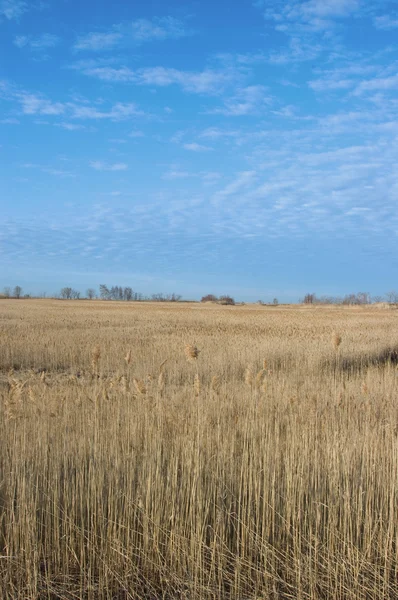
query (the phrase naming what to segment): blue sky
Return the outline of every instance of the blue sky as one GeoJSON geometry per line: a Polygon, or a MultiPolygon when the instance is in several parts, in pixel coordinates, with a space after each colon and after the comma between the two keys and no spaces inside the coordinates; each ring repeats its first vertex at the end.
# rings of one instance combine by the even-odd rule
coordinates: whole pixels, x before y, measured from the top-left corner
{"type": "Polygon", "coordinates": [[[207,293],[234,295],[238,299],[296,301],[307,292],[336,295],[363,290],[378,295],[397,287],[398,181],[398,4],[382,0],[233,1],[229,4],[215,1],[150,1],[0,0],[0,161],[1,175],[0,212],[0,287],[19,285],[31,292],[53,292],[68,284],[83,291],[100,283],[128,285],[143,293],[175,292],[192,299],[207,293]]]}

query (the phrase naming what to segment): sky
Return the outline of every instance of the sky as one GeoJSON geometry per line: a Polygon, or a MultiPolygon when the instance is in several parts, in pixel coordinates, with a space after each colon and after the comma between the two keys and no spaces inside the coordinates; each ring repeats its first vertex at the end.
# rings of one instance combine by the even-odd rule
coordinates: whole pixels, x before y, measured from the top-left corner
{"type": "Polygon", "coordinates": [[[398,3],[385,0],[231,0],[230,4],[218,1],[102,0],[0,0],[0,287],[21,285],[25,291],[54,293],[66,285],[83,291],[100,284],[127,285],[144,294],[175,292],[193,300],[207,294],[229,294],[240,300],[295,302],[306,293],[338,295],[362,290],[378,296],[398,287],[398,3]]]}

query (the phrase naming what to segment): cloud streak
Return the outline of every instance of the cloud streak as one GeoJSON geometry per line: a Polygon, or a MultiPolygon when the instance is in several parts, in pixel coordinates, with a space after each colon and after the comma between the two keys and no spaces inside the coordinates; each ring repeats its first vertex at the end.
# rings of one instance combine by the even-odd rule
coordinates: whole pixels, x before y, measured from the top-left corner
{"type": "Polygon", "coordinates": [[[114,83],[126,83],[144,86],[165,87],[176,85],[180,87],[185,91],[189,93],[218,95],[226,87],[238,79],[239,75],[236,71],[230,70],[218,70],[209,68],[202,71],[186,71],[159,66],[155,67],[149,67],[133,70],[125,66],[118,67],[106,66],[95,66],[77,63],[71,67],[80,71],[85,75],[96,78],[103,81],[114,83]]]}
{"type": "Polygon", "coordinates": [[[0,0],[0,15],[2,15],[9,20],[18,19],[28,10],[28,5],[26,1],[20,0],[0,0]]]}
{"type": "Polygon", "coordinates": [[[108,120],[117,122],[145,116],[145,113],[133,103],[116,102],[107,109],[101,109],[94,105],[84,102],[79,103],[70,101],[62,102],[54,101],[48,98],[44,94],[29,92],[25,90],[21,90],[16,86],[7,82],[0,82],[0,97],[10,102],[17,103],[20,108],[20,113],[24,115],[36,115],[54,117],[61,116],[79,120],[108,120]]]}
{"type": "Polygon", "coordinates": [[[47,33],[36,37],[27,35],[19,35],[14,38],[14,45],[21,49],[23,48],[27,48],[34,51],[37,51],[54,47],[60,43],[60,39],[57,35],[47,33]]]}
{"type": "Polygon", "coordinates": [[[111,163],[113,164],[106,163],[102,161],[91,161],[90,163],[90,167],[95,170],[98,171],[125,171],[128,169],[128,165],[125,163],[111,163]]]}
{"type": "Polygon", "coordinates": [[[186,28],[183,22],[171,16],[164,16],[151,19],[142,18],[135,20],[130,23],[121,23],[114,25],[110,31],[104,32],[90,32],[84,35],[79,36],[73,47],[74,51],[104,52],[119,47],[134,45],[138,46],[150,42],[155,42],[164,41],[170,39],[179,39],[191,34],[186,28]]]}

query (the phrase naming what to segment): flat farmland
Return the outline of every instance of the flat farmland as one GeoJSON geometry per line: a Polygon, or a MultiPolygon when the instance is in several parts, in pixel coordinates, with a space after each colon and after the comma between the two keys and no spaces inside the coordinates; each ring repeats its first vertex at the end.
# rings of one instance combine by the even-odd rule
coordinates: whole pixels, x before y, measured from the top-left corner
{"type": "Polygon", "coordinates": [[[0,587],[3,599],[120,599],[361,600],[398,598],[398,311],[388,307],[220,306],[215,304],[32,300],[0,300],[0,587]]]}

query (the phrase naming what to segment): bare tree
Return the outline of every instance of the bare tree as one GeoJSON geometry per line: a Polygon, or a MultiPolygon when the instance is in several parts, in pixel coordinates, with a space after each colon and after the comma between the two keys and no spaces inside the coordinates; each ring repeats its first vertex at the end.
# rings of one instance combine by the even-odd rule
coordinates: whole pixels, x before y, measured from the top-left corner
{"type": "Polygon", "coordinates": [[[22,288],[18,285],[14,287],[13,296],[17,299],[21,298],[22,292],[22,288]]]}
{"type": "Polygon", "coordinates": [[[303,303],[306,304],[314,304],[316,301],[316,297],[315,293],[308,293],[304,296],[303,303]]]}
{"type": "Polygon", "coordinates": [[[174,302],[178,302],[181,300],[182,296],[178,294],[174,293],[172,293],[166,297],[167,301],[174,302]]]}
{"type": "Polygon", "coordinates": [[[132,288],[127,286],[127,287],[124,288],[123,293],[123,299],[126,301],[131,301],[133,298],[133,292],[132,288]]]}
{"type": "Polygon", "coordinates": [[[370,294],[367,292],[358,292],[356,295],[358,304],[370,304],[371,300],[370,298],[370,294]]]}
{"type": "Polygon", "coordinates": [[[61,289],[60,295],[62,299],[64,299],[68,300],[72,298],[72,294],[73,290],[71,287],[65,287],[61,289]]]}
{"type": "Polygon", "coordinates": [[[100,294],[100,298],[104,300],[109,300],[110,298],[110,292],[106,284],[100,284],[99,288],[100,294]]]}
{"type": "Polygon", "coordinates": [[[96,298],[96,293],[95,289],[91,288],[88,288],[86,292],[86,295],[87,299],[92,300],[96,298]]]}
{"type": "Polygon", "coordinates": [[[393,304],[398,303],[398,292],[397,292],[393,290],[391,291],[390,291],[385,294],[387,302],[393,304]]]}
{"type": "Polygon", "coordinates": [[[11,290],[10,287],[4,287],[3,293],[6,298],[10,298],[11,294],[11,290]]]}

